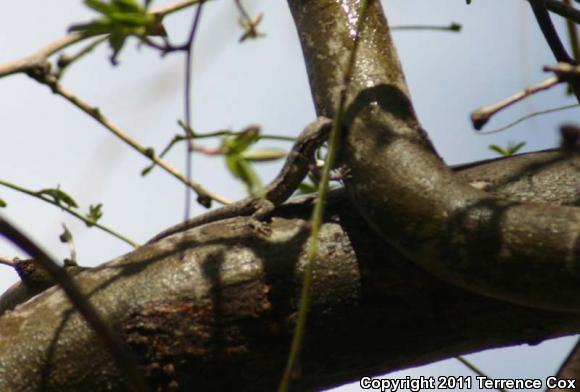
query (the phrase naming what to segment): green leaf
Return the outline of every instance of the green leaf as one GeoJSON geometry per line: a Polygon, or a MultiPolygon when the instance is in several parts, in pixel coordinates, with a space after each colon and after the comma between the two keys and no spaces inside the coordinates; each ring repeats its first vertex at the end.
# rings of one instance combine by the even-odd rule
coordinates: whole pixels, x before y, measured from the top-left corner
{"type": "Polygon", "coordinates": [[[227,167],[233,176],[245,184],[248,194],[254,194],[259,193],[262,188],[262,184],[257,175],[248,161],[244,159],[239,155],[227,155],[225,158],[227,167]]]}
{"type": "Polygon", "coordinates": [[[86,216],[86,218],[92,223],[87,223],[87,226],[90,227],[94,226],[94,224],[98,222],[103,215],[102,208],[102,203],[97,204],[89,206],[89,212],[86,216]]]}
{"type": "Polygon", "coordinates": [[[141,171],[141,176],[144,177],[148,175],[152,170],[155,166],[157,164],[153,163],[145,168],[141,171]]]}
{"type": "Polygon", "coordinates": [[[222,149],[226,155],[231,154],[238,154],[245,150],[254,143],[259,140],[260,127],[251,126],[245,129],[236,135],[232,137],[228,137],[223,139],[222,145],[222,149]]]}
{"type": "Polygon", "coordinates": [[[501,156],[505,156],[506,152],[500,147],[499,146],[494,144],[495,145],[490,145],[488,148],[493,151],[497,153],[501,156]]]}
{"type": "Polygon", "coordinates": [[[521,142],[514,145],[513,146],[511,142],[509,143],[508,144],[508,152],[509,156],[513,155],[519,151],[526,143],[525,142],[521,142]]]}
{"type": "Polygon", "coordinates": [[[98,12],[106,15],[107,14],[113,10],[113,9],[110,5],[98,0],[85,0],[84,2],[86,6],[98,12]]]}
{"type": "Polygon", "coordinates": [[[248,150],[241,152],[241,156],[245,159],[252,162],[260,162],[278,160],[286,156],[286,151],[281,149],[261,149],[259,150],[248,150]]]}
{"type": "Polygon", "coordinates": [[[141,12],[145,10],[136,2],[137,1],[132,0],[113,0],[112,4],[120,10],[126,12],[141,12]]]}
{"type": "Polygon", "coordinates": [[[109,39],[109,43],[113,51],[112,55],[111,55],[110,59],[113,65],[117,65],[117,59],[118,55],[122,49],[127,37],[126,35],[117,33],[112,33],[109,39]]]}
{"type": "Polygon", "coordinates": [[[299,185],[298,190],[299,191],[298,194],[303,195],[311,194],[316,192],[318,188],[314,185],[306,182],[304,182],[299,185]]]}
{"type": "Polygon", "coordinates": [[[62,206],[64,205],[69,208],[78,208],[78,205],[74,199],[69,195],[65,192],[57,188],[47,188],[36,192],[37,196],[46,197],[53,200],[57,205],[62,206]]]}
{"type": "Polygon", "coordinates": [[[7,203],[5,202],[6,201],[0,198],[0,208],[5,208],[7,205],[7,203]]]}
{"type": "Polygon", "coordinates": [[[69,28],[69,32],[76,31],[81,32],[89,36],[105,34],[110,33],[113,29],[113,24],[108,20],[104,19],[95,20],[87,23],[73,25],[69,28]]]}
{"type": "Polygon", "coordinates": [[[497,153],[501,156],[503,157],[507,157],[511,156],[515,154],[526,144],[525,142],[521,142],[516,144],[513,142],[508,142],[508,143],[505,149],[497,145],[491,145],[490,144],[489,149],[497,153]]]}
{"type": "Polygon", "coordinates": [[[85,3],[88,7],[102,15],[100,18],[86,23],[76,24],[70,27],[68,31],[77,31],[89,36],[104,34],[110,34],[109,43],[113,51],[111,58],[112,63],[116,64],[116,60],[128,36],[165,36],[166,33],[162,23],[162,17],[158,15],[148,14],[145,7],[142,6],[134,0],[113,0],[108,3],[97,0],[85,0],[85,3]]]}

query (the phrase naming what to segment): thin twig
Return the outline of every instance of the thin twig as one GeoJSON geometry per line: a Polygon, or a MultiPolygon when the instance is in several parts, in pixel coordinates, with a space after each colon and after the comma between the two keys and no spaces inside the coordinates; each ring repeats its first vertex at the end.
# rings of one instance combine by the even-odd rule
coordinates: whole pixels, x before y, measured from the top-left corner
{"type": "Polygon", "coordinates": [[[90,116],[135,150],[158,165],[174,177],[194,190],[200,198],[211,199],[223,204],[229,204],[229,201],[221,196],[206,190],[200,185],[190,180],[167,162],[159,158],[154,154],[153,150],[142,145],[113,123],[101,113],[99,109],[91,106],[69,92],[58,82],[54,76],[41,70],[38,73],[32,72],[29,75],[41,83],[46,84],[56,94],[62,97],[90,116]]]}
{"type": "MultiPolygon", "coordinates": [[[[186,162],[186,178],[191,181],[192,177],[192,169],[194,148],[191,129],[192,129],[191,110],[191,99],[193,64],[192,62],[193,52],[193,45],[201,18],[204,2],[205,1],[201,0],[196,10],[188,39],[185,45],[185,65],[184,70],[185,74],[184,97],[184,114],[185,120],[187,141],[186,162]]],[[[191,196],[190,189],[186,187],[186,191],[184,215],[184,222],[190,218],[191,200],[191,196]]]]}
{"type": "MultiPolygon", "coordinates": [[[[462,356],[456,356],[455,359],[456,359],[460,362],[479,376],[481,377],[485,377],[487,379],[491,379],[491,377],[490,377],[480,369],[468,360],[466,359],[462,356]]],[[[508,392],[505,388],[501,388],[496,389],[501,392],[508,392]]]]}
{"type": "Polygon", "coordinates": [[[20,186],[0,179],[0,185],[7,187],[18,192],[23,193],[38,199],[55,206],[84,222],[88,226],[94,226],[106,232],[136,248],[140,246],[140,245],[121,234],[99,223],[89,219],[76,211],[46,196],[20,186]]]}
{"type": "Polygon", "coordinates": [[[546,90],[563,81],[559,76],[553,76],[548,79],[534,86],[529,87],[522,91],[517,93],[511,97],[492,105],[475,110],[471,115],[472,124],[475,129],[479,130],[488,122],[491,117],[500,111],[518,102],[535,93],[546,90]]]}
{"type": "Polygon", "coordinates": [[[56,78],[61,79],[64,72],[67,68],[85,56],[90,53],[98,46],[102,43],[106,42],[109,36],[103,36],[96,39],[81,50],[77,53],[71,56],[67,56],[63,54],[58,58],[57,63],[57,69],[55,72],[56,78]]]}
{"type": "Polygon", "coordinates": [[[580,66],[576,65],[572,65],[565,63],[557,63],[559,64],[544,67],[543,70],[547,72],[552,72],[559,76],[573,77],[580,79],[580,66]]]}
{"type": "Polygon", "coordinates": [[[74,32],[51,43],[45,47],[32,54],[20,59],[0,65],[0,78],[17,73],[26,72],[36,67],[45,62],[48,57],[74,44],[83,40],[88,36],[82,35],[84,34],[74,32]]]}
{"type": "MultiPolygon", "coordinates": [[[[239,136],[241,132],[226,129],[204,133],[193,132],[193,129],[189,128],[182,122],[178,120],[178,125],[187,131],[190,130],[192,139],[197,139],[217,137],[222,136],[239,136]]],[[[272,135],[260,133],[257,137],[258,140],[275,140],[280,141],[295,142],[297,138],[290,136],[272,135]]]]}
{"type": "Polygon", "coordinates": [[[11,257],[0,255],[0,264],[8,266],[15,269],[16,265],[15,257],[11,257]]]}
{"type": "MultiPolygon", "coordinates": [[[[528,0],[531,6],[539,26],[554,56],[558,62],[565,63],[574,64],[574,61],[567,52],[553,24],[545,4],[544,0],[528,0]]],[[[580,82],[572,80],[567,80],[571,89],[579,102],[580,102],[580,82]]]]}
{"type": "Polygon", "coordinates": [[[340,88],[340,94],[331,131],[328,150],[319,185],[319,193],[311,219],[311,231],[309,239],[310,243],[308,250],[307,260],[304,270],[304,275],[298,308],[298,316],[288,359],[279,388],[277,392],[286,392],[289,388],[294,371],[301,352],[310,304],[310,291],[313,281],[313,270],[319,247],[319,234],[322,224],[326,198],[329,188],[330,171],[334,163],[339,146],[347,95],[355,69],[356,57],[369,5],[372,0],[364,0],[360,3],[352,49],[349,54],[348,61],[340,88]]]}
{"type": "Polygon", "coordinates": [[[511,122],[506,125],[496,129],[490,131],[486,131],[478,132],[479,135],[485,135],[497,133],[504,131],[526,120],[537,116],[551,113],[570,109],[575,108],[579,108],[580,104],[573,104],[571,105],[548,109],[536,112],[531,113],[521,117],[511,122]]]}
{"type": "Polygon", "coordinates": [[[559,0],[544,0],[547,9],[550,11],[576,23],[576,24],[580,24],[580,10],[566,4],[559,0]]]}
{"type": "Polygon", "coordinates": [[[397,30],[402,31],[407,30],[420,31],[422,30],[437,31],[460,32],[462,28],[462,25],[457,23],[451,23],[445,26],[435,25],[396,25],[390,26],[390,30],[397,30]]]}
{"type": "MultiPolygon", "coordinates": [[[[77,32],[73,32],[56,40],[35,52],[20,59],[9,62],[4,64],[0,64],[0,78],[10,75],[18,73],[26,72],[41,65],[51,56],[70,46],[93,36],[77,32]]],[[[149,11],[150,13],[162,17],[199,3],[202,0],[187,0],[149,11]]]]}
{"type": "Polygon", "coordinates": [[[178,2],[167,6],[158,8],[149,12],[152,14],[160,16],[166,16],[199,3],[202,1],[210,1],[208,0],[188,0],[186,1],[178,2]]]}
{"type": "Polygon", "coordinates": [[[573,61],[567,52],[552,22],[544,1],[545,0],[529,0],[532,9],[536,19],[545,39],[553,53],[557,61],[561,62],[570,63],[573,61]]]}
{"type": "Polygon", "coordinates": [[[63,290],[71,302],[88,324],[102,340],[105,346],[109,351],[117,367],[133,391],[148,391],[147,387],[133,355],[128,351],[125,344],[115,332],[104,320],[95,308],[88,300],[74,280],[69,275],[64,268],[60,266],[45,252],[28,237],[0,215],[0,232],[15,245],[28,254],[40,267],[46,271],[63,290]]]}
{"type": "MultiPolygon", "coordinates": [[[[580,62],[580,40],[578,34],[578,30],[575,22],[567,18],[566,22],[570,44],[570,49],[571,47],[573,57],[576,62],[580,62]]],[[[572,1],[570,0],[564,0],[564,4],[568,6],[573,8],[572,1]]]]}

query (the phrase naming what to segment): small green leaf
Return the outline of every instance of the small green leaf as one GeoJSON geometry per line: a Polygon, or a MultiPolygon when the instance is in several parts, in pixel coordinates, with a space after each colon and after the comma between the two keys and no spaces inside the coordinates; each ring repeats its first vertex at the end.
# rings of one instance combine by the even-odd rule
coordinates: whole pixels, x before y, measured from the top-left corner
{"type": "Polygon", "coordinates": [[[501,156],[503,157],[507,157],[511,156],[515,154],[526,144],[525,142],[521,142],[516,144],[513,142],[508,142],[506,149],[494,144],[489,146],[489,149],[497,153],[501,156]]]}
{"type": "Polygon", "coordinates": [[[7,203],[5,202],[6,201],[0,198],[0,208],[5,208],[7,205],[7,203]]]}
{"type": "Polygon", "coordinates": [[[278,160],[286,156],[286,151],[281,149],[262,149],[260,150],[249,150],[243,151],[240,155],[245,159],[252,162],[269,161],[278,160]]]}
{"type": "Polygon", "coordinates": [[[86,0],[84,1],[85,5],[94,10],[105,15],[112,11],[113,9],[110,5],[98,0],[86,0]]]}
{"type": "Polygon", "coordinates": [[[118,9],[125,12],[139,12],[143,10],[139,4],[136,1],[132,0],[113,0],[113,5],[118,9]]]}
{"type": "Polygon", "coordinates": [[[526,143],[525,142],[521,142],[516,144],[512,144],[511,142],[509,143],[508,144],[508,150],[509,156],[513,155],[519,151],[526,143]]]}
{"type": "Polygon", "coordinates": [[[505,151],[500,147],[499,146],[494,144],[495,145],[490,145],[488,148],[493,151],[497,153],[501,156],[505,156],[505,151]]]}
{"type": "Polygon", "coordinates": [[[227,167],[233,176],[245,184],[248,194],[254,194],[258,193],[262,189],[262,185],[257,175],[247,160],[243,159],[240,155],[226,155],[225,159],[227,167]]]}
{"type": "Polygon", "coordinates": [[[238,155],[225,155],[225,160],[226,166],[232,175],[236,178],[242,177],[241,176],[241,170],[240,170],[238,161],[240,159],[238,155]]]}
{"type": "Polygon", "coordinates": [[[61,206],[64,204],[69,208],[78,208],[78,205],[74,199],[69,195],[65,192],[58,188],[47,188],[36,192],[39,196],[43,197],[47,197],[53,200],[57,205],[61,206]]]}
{"type": "Polygon", "coordinates": [[[89,212],[86,216],[86,218],[92,223],[87,223],[87,227],[91,227],[103,216],[102,207],[102,203],[97,204],[89,206],[89,212]]]}
{"type": "Polygon", "coordinates": [[[152,170],[155,167],[155,163],[152,164],[144,168],[141,172],[141,176],[144,177],[148,175],[152,170]]]}
{"type": "Polygon", "coordinates": [[[259,139],[260,128],[255,126],[251,126],[243,130],[235,136],[231,137],[224,138],[222,144],[222,149],[226,155],[231,154],[238,154],[245,150],[259,139]]]}
{"type": "Polygon", "coordinates": [[[318,188],[314,185],[306,182],[304,182],[299,185],[298,190],[299,191],[298,194],[303,195],[311,194],[312,193],[316,192],[318,188]]]}
{"type": "Polygon", "coordinates": [[[116,60],[128,37],[131,36],[165,36],[166,33],[162,23],[163,16],[148,14],[146,8],[142,6],[133,0],[113,0],[108,3],[97,0],[85,0],[85,4],[93,10],[101,14],[100,18],[86,23],[76,24],[70,27],[68,31],[78,31],[88,36],[104,34],[109,34],[109,44],[113,51],[111,58],[112,63],[116,64],[116,60]]]}

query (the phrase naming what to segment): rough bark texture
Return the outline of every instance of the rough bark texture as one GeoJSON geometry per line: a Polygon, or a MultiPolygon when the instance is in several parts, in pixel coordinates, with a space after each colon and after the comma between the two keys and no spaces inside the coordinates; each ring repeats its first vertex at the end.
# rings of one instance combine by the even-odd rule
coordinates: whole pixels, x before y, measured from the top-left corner
{"type": "MultiPolygon", "coordinates": [[[[367,221],[383,238],[417,264],[444,279],[472,290],[514,302],[542,308],[580,311],[580,208],[523,203],[501,198],[467,185],[451,171],[437,155],[416,117],[380,3],[371,1],[351,84],[349,88],[344,140],[341,157],[352,175],[345,180],[350,199],[367,221]]],[[[354,45],[353,31],[360,2],[330,0],[289,0],[299,31],[318,114],[333,117],[338,94],[342,86],[348,56],[354,45]]]]}
{"type": "MultiPolygon", "coordinates": [[[[329,201],[314,278],[312,309],[301,364],[301,374],[294,385],[297,390],[312,390],[482,349],[537,341],[579,332],[580,313],[538,309],[491,298],[487,295],[537,306],[578,309],[578,253],[572,253],[580,219],[580,157],[551,151],[474,165],[454,175],[436,155],[417,122],[380,6],[373,1],[354,78],[347,118],[349,127],[341,157],[352,169],[346,192],[335,192],[329,201]]],[[[93,304],[118,331],[136,355],[152,390],[272,390],[278,384],[288,352],[302,277],[312,199],[306,199],[280,208],[272,220],[259,226],[243,218],[225,220],[180,233],[148,245],[100,267],[77,275],[76,280],[93,304]]],[[[0,391],[78,391],[123,390],[123,381],[101,345],[58,288],[52,288],[0,317],[0,391]]],[[[290,0],[290,4],[301,37],[318,113],[332,116],[352,38],[356,2],[331,0],[290,0]]]]}
{"type": "MultiPolygon", "coordinates": [[[[118,329],[136,354],[153,389],[222,390],[233,385],[242,390],[273,390],[279,380],[287,353],[297,304],[312,200],[307,199],[284,207],[272,222],[257,228],[241,218],[211,224],[147,246],[103,266],[77,275],[77,281],[102,313],[118,329]]],[[[302,364],[302,374],[296,390],[311,390],[481,349],[521,343],[535,343],[544,339],[578,332],[580,315],[536,310],[482,297],[442,282],[417,268],[375,234],[359,217],[342,191],[332,196],[322,236],[320,257],[316,265],[313,308],[302,364]]],[[[100,342],[72,309],[59,289],[53,288],[0,319],[0,390],[61,391],[122,389],[121,381],[100,342]]],[[[462,171],[461,176],[470,182],[496,184],[496,192],[515,200],[529,198],[542,203],[542,193],[529,194],[530,182],[543,189],[553,188],[552,181],[564,184],[578,172],[579,159],[549,152],[496,161],[462,171]],[[516,177],[514,168],[522,169],[516,177]]],[[[560,203],[578,205],[580,196],[567,186],[559,186],[560,203]]],[[[554,202],[552,192],[545,196],[554,202]]]]}

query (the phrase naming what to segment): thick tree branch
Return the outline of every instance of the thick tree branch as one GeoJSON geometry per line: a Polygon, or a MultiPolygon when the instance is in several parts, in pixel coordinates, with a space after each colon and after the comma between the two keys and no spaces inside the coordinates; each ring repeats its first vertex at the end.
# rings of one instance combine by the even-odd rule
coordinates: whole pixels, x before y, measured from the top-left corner
{"type": "MultiPolygon", "coordinates": [[[[342,154],[343,161],[353,173],[346,182],[350,197],[361,213],[379,233],[401,252],[424,268],[449,281],[478,292],[524,304],[555,309],[580,309],[580,208],[516,203],[467,186],[449,170],[434,152],[415,116],[397,56],[379,2],[374,2],[369,12],[368,24],[359,49],[360,56],[350,92],[349,127],[342,154]]],[[[352,45],[349,20],[356,20],[354,6],[331,0],[312,2],[304,0],[289,0],[299,31],[318,114],[332,117],[346,57],[352,45]]]]}
{"type": "MultiPolygon", "coordinates": [[[[239,390],[271,390],[277,385],[289,347],[302,276],[312,199],[284,207],[270,225],[258,230],[243,218],[219,222],[177,235],[139,249],[115,261],[76,276],[78,285],[138,354],[149,385],[168,389],[170,384],[186,390],[220,390],[235,383],[239,390]]],[[[478,350],[512,344],[535,343],[547,338],[579,332],[580,315],[536,310],[482,297],[445,283],[416,268],[363,223],[346,198],[340,194],[332,197],[321,238],[321,256],[316,263],[312,316],[302,361],[302,376],[296,388],[307,391],[478,350]]],[[[117,386],[122,382],[108,356],[60,291],[54,288],[0,318],[0,373],[12,375],[0,378],[0,390],[37,390],[43,385],[46,391],[100,390],[104,385],[117,386]]],[[[557,193],[534,193],[534,189],[572,188],[579,161],[556,151],[497,160],[461,171],[465,181],[477,187],[482,181],[497,193],[518,200],[572,204],[580,204],[580,196],[570,189],[557,193]]]]}

